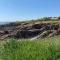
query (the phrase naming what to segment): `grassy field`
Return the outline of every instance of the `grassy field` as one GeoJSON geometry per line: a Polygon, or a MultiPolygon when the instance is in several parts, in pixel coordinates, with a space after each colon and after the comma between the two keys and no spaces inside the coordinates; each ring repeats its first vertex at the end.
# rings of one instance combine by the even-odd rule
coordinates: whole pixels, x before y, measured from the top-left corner
{"type": "Polygon", "coordinates": [[[60,36],[56,37],[54,37],[42,39],[37,40],[33,41],[17,41],[14,39],[7,39],[10,41],[5,42],[7,41],[1,41],[0,44],[0,60],[60,60],[60,36]]]}

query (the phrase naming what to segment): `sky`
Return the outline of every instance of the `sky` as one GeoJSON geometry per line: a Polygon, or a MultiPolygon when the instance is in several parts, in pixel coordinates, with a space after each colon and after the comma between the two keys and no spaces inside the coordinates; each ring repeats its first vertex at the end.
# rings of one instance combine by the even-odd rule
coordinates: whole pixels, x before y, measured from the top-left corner
{"type": "Polygon", "coordinates": [[[6,22],[19,21],[27,20],[40,18],[43,17],[56,16],[60,16],[60,0],[0,0],[0,22],[6,22]]]}

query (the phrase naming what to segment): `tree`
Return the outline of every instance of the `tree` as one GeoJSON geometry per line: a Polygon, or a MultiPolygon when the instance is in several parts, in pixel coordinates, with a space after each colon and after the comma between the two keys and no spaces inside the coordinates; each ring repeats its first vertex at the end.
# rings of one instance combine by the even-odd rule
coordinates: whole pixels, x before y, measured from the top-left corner
{"type": "Polygon", "coordinates": [[[57,18],[60,19],[60,16],[57,18]]]}
{"type": "Polygon", "coordinates": [[[43,20],[48,21],[46,20],[51,20],[52,17],[44,17],[43,20]]]}

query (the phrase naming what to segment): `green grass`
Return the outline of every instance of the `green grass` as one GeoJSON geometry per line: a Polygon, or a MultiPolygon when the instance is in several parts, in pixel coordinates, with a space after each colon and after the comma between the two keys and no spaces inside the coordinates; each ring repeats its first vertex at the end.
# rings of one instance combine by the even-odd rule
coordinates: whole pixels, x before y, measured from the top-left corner
{"type": "Polygon", "coordinates": [[[9,41],[4,43],[5,42],[1,42],[0,45],[0,60],[60,60],[60,37],[50,37],[52,38],[47,38],[39,40],[31,41],[17,41],[14,39],[9,39],[9,41]]]}

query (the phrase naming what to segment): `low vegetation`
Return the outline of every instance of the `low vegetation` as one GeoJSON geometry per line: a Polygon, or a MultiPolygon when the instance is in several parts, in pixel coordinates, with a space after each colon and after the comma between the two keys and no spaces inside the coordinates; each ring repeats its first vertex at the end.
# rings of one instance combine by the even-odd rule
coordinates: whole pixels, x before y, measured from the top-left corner
{"type": "Polygon", "coordinates": [[[14,39],[9,39],[6,41],[1,41],[0,46],[0,60],[60,60],[60,36],[56,37],[54,37],[42,39],[32,41],[28,40],[30,41],[26,40],[28,41],[24,40],[20,40],[22,41],[14,39]]]}

